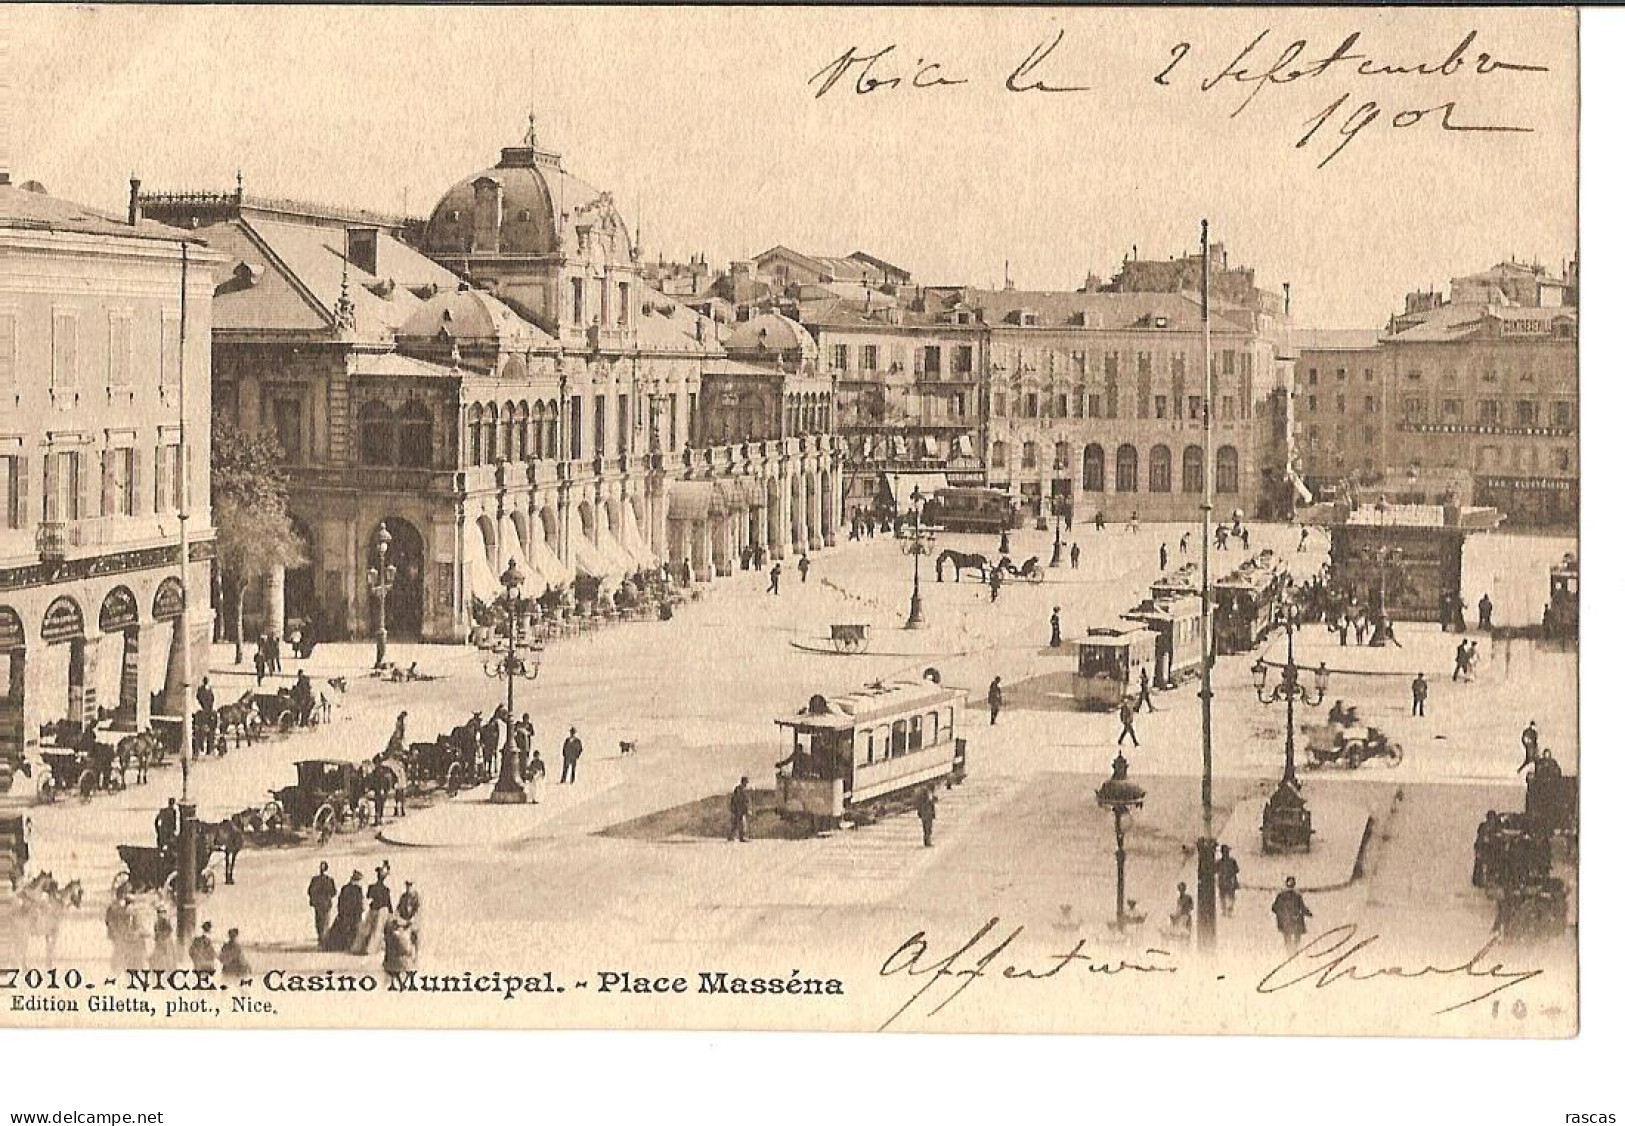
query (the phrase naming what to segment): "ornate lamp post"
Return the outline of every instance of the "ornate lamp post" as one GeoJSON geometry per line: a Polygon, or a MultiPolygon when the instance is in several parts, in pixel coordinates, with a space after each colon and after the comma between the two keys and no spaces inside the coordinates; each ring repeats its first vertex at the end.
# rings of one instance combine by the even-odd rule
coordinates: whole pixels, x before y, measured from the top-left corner
{"type": "Polygon", "coordinates": [[[1297,604],[1289,599],[1277,610],[1277,617],[1287,632],[1287,660],[1279,683],[1270,689],[1268,683],[1269,669],[1261,657],[1252,668],[1255,690],[1259,701],[1267,706],[1284,701],[1287,707],[1284,768],[1281,780],[1265,806],[1262,825],[1263,847],[1266,852],[1309,850],[1312,834],[1312,818],[1298,783],[1295,756],[1295,704],[1300,700],[1308,706],[1318,706],[1323,700],[1329,687],[1329,673],[1323,662],[1313,673],[1314,687],[1312,692],[1301,680],[1301,671],[1295,660],[1295,635],[1301,611],[1297,604]]]}
{"type": "Polygon", "coordinates": [[[387,599],[396,579],[397,571],[395,566],[387,562],[388,553],[392,538],[385,524],[381,522],[376,533],[374,544],[376,565],[368,568],[366,575],[367,587],[377,601],[377,625],[375,637],[375,669],[384,667],[387,642],[387,599]]]}
{"type": "Polygon", "coordinates": [[[1403,557],[1403,549],[1387,542],[1389,522],[1386,496],[1376,502],[1381,540],[1377,547],[1366,549],[1365,557],[1376,565],[1378,576],[1378,599],[1375,608],[1374,632],[1370,644],[1376,647],[1385,647],[1387,643],[1387,627],[1391,620],[1388,604],[1388,576],[1390,567],[1397,567],[1403,557]]]}
{"type": "Polygon", "coordinates": [[[1129,765],[1120,750],[1112,765],[1112,776],[1098,788],[1095,795],[1098,807],[1111,812],[1113,816],[1116,850],[1116,929],[1121,933],[1126,925],[1125,879],[1126,875],[1125,821],[1133,811],[1141,809],[1144,805],[1145,793],[1144,788],[1127,780],[1129,765]]]}
{"type": "Polygon", "coordinates": [[[913,532],[907,551],[913,558],[913,582],[909,613],[904,629],[920,629],[924,624],[919,571],[921,557],[930,550],[930,534],[921,530],[921,515],[923,496],[920,490],[916,485],[910,497],[913,507],[913,532]]]}
{"type": "Polygon", "coordinates": [[[1049,566],[1053,568],[1060,568],[1063,563],[1061,530],[1062,532],[1062,519],[1057,499],[1053,493],[1051,499],[1051,506],[1054,519],[1054,535],[1052,555],[1049,566]]]}
{"type": "Polygon", "coordinates": [[[522,578],[515,560],[511,559],[500,578],[504,591],[501,604],[505,612],[506,646],[499,636],[494,636],[488,641],[482,666],[486,676],[507,681],[505,739],[501,754],[499,775],[489,799],[494,804],[524,804],[528,799],[519,777],[515,751],[514,727],[515,717],[515,683],[518,678],[534,681],[539,676],[540,666],[525,655],[534,648],[540,649],[540,638],[532,639],[521,649],[518,638],[522,625],[520,611],[522,578]]]}

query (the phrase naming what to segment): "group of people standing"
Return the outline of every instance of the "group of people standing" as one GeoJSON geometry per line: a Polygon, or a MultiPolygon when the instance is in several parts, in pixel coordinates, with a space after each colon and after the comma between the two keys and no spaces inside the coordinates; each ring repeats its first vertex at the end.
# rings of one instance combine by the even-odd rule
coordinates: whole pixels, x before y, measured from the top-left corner
{"type": "MultiPolygon", "coordinates": [[[[136,895],[121,889],[113,898],[104,916],[106,934],[111,946],[111,968],[116,975],[128,970],[152,970],[166,973],[182,967],[178,935],[167,904],[153,895],[136,895]]],[[[253,972],[237,928],[229,928],[225,943],[216,946],[212,922],[205,920],[186,948],[186,959],[193,970],[202,973],[222,973],[229,978],[247,977],[253,972]]]]}
{"type": "Polygon", "coordinates": [[[307,899],[311,908],[319,948],[324,951],[362,956],[370,955],[381,943],[385,971],[400,972],[416,968],[421,942],[423,899],[411,880],[405,880],[397,898],[387,882],[391,871],[387,860],[375,869],[375,881],[364,887],[361,870],[355,870],[341,889],[331,877],[328,862],[322,861],[307,888],[307,899]]]}

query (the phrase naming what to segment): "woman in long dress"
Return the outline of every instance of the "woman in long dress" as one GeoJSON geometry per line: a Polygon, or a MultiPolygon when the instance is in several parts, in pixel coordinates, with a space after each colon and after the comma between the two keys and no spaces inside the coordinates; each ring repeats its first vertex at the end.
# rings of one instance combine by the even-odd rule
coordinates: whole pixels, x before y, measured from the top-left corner
{"type": "Polygon", "coordinates": [[[353,871],[349,880],[339,892],[337,903],[336,915],[323,940],[323,950],[347,952],[358,937],[364,911],[365,895],[360,871],[353,871]]]}
{"type": "Polygon", "coordinates": [[[379,869],[374,883],[367,889],[366,896],[368,907],[366,917],[350,949],[352,954],[363,955],[371,953],[380,935],[383,924],[392,915],[393,897],[385,881],[384,871],[379,869]]]}

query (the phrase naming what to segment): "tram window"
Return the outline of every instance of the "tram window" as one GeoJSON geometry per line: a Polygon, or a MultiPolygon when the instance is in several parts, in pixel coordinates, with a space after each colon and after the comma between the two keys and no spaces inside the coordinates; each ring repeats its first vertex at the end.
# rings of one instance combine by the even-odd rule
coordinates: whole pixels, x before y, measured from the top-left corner
{"type": "Polygon", "coordinates": [[[863,733],[866,739],[866,765],[872,765],[876,760],[876,752],[875,733],[872,729],[863,733]]]}
{"type": "Polygon", "coordinates": [[[927,745],[934,745],[938,743],[940,734],[938,713],[933,711],[927,715],[929,725],[927,745]]]}
{"type": "Polygon", "coordinates": [[[923,721],[921,716],[913,716],[910,721],[909,742],[909,751],[917,751],[923,748],[923,721]]]}
{"type": "Polygon", "coordinates": [[[909,749],[908,738],[908,724],[906,720],[898,720],[891,727],[891,742],[894,755],[902,755],[907,753],[909,749]]]}
{"type": "Polygon", "coordinates": [[[944,738],[951,739],[953,735],[954,711],[951,707],[946,710],[943,731],[944,738]]]}

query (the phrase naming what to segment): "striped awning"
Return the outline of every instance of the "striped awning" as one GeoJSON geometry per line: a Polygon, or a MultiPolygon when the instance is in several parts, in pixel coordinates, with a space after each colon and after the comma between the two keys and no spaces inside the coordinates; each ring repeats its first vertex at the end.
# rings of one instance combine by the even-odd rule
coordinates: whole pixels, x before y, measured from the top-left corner
{"type": "Polygon", "coordinates": [[[703,521],[727,511],[727,502],[712,481],[679,481],[672,483],[669,487],[667,517],[671,519],[686,521],[703,521]]]}

